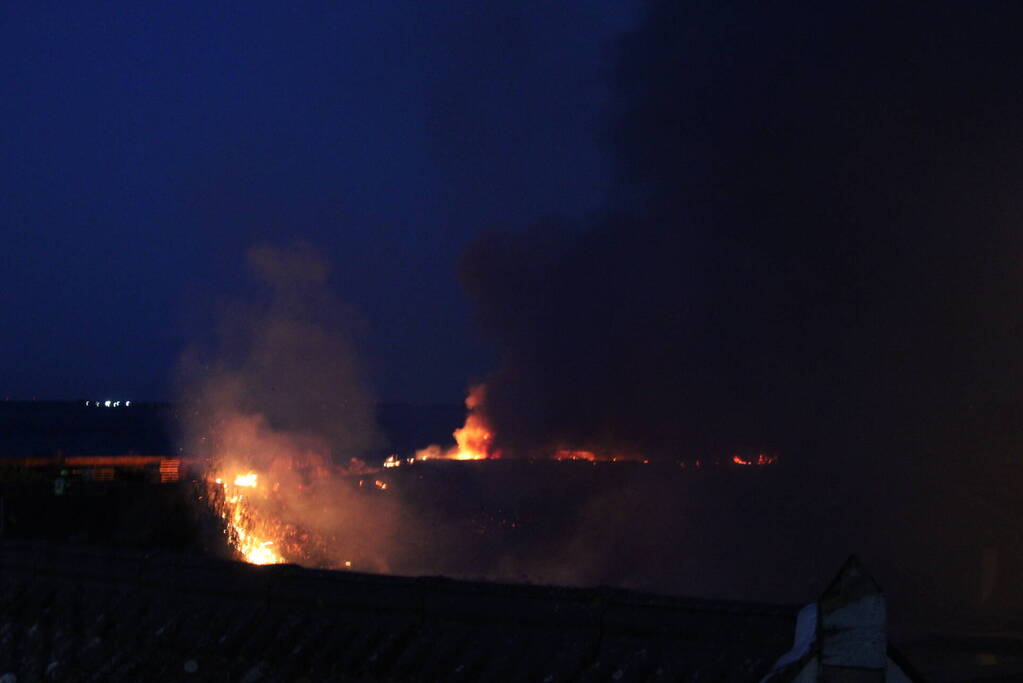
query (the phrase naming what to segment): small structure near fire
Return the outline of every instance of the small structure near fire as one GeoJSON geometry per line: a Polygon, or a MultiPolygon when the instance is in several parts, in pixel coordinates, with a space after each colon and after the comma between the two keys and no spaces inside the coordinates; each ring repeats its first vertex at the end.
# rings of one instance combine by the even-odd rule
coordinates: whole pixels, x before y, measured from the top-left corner
{"type": "Polygon", "coordinates": [[[855,557],[850,556],[818,601],[805,606],[798,614],[792,648],[778,659],[762,683],[809,683],[818,681],[840,683],[908,683],[920,679],[903,657],[889,645],[887,634],[887,607],[885,598],[877,584],[855,557]]]}
{"type": "Polygon", "coordinates": [[[164,455],[61,455],[12,458],[5,458],[2,463],[6,470],[26,470],[45,477],[63,476],[72,480],[106,482],[119,479],[164,484],[177,482],[186,477],[195,464],[191,459],[164,455]]]}

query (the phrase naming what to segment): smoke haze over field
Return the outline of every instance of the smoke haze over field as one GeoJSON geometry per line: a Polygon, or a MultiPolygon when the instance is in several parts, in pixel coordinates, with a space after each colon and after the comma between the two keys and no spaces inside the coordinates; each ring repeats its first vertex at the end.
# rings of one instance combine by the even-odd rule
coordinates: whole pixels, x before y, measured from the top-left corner
{"type": "Polygon", "coordinates": [[[356,316],[333,296],[328,285],[329,266],[324,257],[306,244],[289,248],[253,247],[246,258],[258,285],[252,301],[226,305],[219,334],[211,349],[193,351],[184,362],[184,396],[216,421],[232,413],[261,416],[275,429],[322,438],[338,463],[366,456],[367,452],[381,444],[374,422],[374,400],[356,352],[354,336],[358,325],[356,316]]]}
{"type": "Polygon", "coordinates": [[[527,452],[566,442],[580,448],[607,445],[672,456],[766,447],[801,455],[843,450],[860,458],[880,445],[921,455],[990,456],[1020,445],[1023,410],[1017,389],[1023,377],[1019,340],[1023,330],[1020,181],[1023,162],[1023,54],[1017,38],[1023,11],[1017,3],[787,3],[651,1],[638,28],[620,41],[614,79],[616,109],[607,137],[618,159],[618,186],[608,198],[608,210],[584,229],[553,221],[522,237],[504,235],[479,240],[463,258],[463,281],[486,333],[503,355],[503,365],[488,378],[487,412],[499,446],[527,452]]]}
{"type": "Polygon", "coordinates": [[[386,571],[393,552],[382,539],[389,538],[401,514],[391,499],[361,497],[342,475],[361,473],[368,454],[376,455],[383,442],[375,424],[375,402],[364,380],[353,337],[357,327],[356,315],[333,297],[328,286],[329,264],[319,252],[303,244],[286,248],[262,246],[249,249],[247,261],[258,285],[255,298],[240,306],[237,302],[226,311],[218,339],[208,349],[194,351],[183,361],[182,392],[187,406],[185,426],[188,451],[211,463],[211,471],[232,478],[237,474],[254,472],[275,488],[273,498],[259,499],[259,514],[314,540],[302,544],[302,554],[285,559],[339,567],[354,557],[373,570],[386,571]]]}

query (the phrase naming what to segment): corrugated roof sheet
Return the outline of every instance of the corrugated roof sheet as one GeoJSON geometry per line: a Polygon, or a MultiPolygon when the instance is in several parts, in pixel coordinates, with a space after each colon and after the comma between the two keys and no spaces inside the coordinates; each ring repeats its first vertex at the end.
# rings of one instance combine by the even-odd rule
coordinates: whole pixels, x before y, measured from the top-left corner
{"type": "Polygon", "coordinates": [[[231,681],[601,681],[756,681],[791,644],[796,610],[790,608],[681,599],[605,588],[580,589],[458,581],[440,578],[411,578],[303,569],[295,566],[262,567],[201,557],[137,553],[36,542],[0,542],[0,674],[14,673],[18,681],[45,680],[133,681],[148,680],[231,681]]]}

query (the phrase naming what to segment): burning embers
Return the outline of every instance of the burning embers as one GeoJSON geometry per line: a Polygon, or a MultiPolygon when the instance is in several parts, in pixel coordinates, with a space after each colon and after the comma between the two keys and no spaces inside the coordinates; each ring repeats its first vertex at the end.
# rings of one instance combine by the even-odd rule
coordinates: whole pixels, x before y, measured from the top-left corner
{"type": "Polygon", "coordinates": [[[754,456],[744,457],[738,454],[733,455],[732,462],[737,465],[744,466],[763,466],[775,464],[778,459],[776,455],[769,455],[765,453],[758,453],[754,456]]]}
{"type": "Polygon", "coordinates": [[[644,458],[623,454],[603,455],[587,450],[576,450],[561,448],[554,451],[552,459],[556,461],[582,461],[594,463],[603,462],[617,463],[618,462],[639,462],[643,464],[649,464],[649,460],[644,458]]]}
{"type": "Polygon", "coordinates": [[[559,449],[554,454],[553,459],[559,461],[571,461],[578,460],[592,462],[596,462],[600,460],[594,452],[582,450],[559,449]]]}

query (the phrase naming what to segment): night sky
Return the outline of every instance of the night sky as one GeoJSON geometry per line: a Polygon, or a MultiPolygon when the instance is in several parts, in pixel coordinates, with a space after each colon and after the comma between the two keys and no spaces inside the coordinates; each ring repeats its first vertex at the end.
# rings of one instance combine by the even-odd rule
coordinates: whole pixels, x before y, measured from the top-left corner
{"type": "Polygon", "coordinates": [[[608,111],[608,47],[629,22],[632,11],[621,3],[595,1],[567,3],[530,2],[220,3],[5,3],[0,10],[0,300],[0,397],[63,399],[86,397],[173,399],[173,371],[182,349],[208,331],[218,303],[246,291],[245,250],[254,244],[307,242],[333,263],[332,286],[367,322],[360,346],[379,398],[394,401],[458,403],[468,383],[492,367],[495,353],[481,341],[457,282],[457,260],[475,235],[494,229],[518,230],[544,215],[582,216],[603,204],[612,171],[601,137],[608,111]]]}

